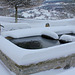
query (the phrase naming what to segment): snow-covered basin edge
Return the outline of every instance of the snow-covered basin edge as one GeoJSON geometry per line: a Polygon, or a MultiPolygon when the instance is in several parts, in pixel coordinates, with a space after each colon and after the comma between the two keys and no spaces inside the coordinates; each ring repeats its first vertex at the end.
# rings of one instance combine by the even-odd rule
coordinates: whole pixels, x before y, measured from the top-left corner
{"type": "Polygon", "coordinates": [[[52,59],[56,58],[65,57],[71,54],[74,54],[75,52],[75,42],[66,44],[53,47],[45,48],[37,50],[30,50],[21,48],[15,45],[6,39],[4,37],[0,36],[0,41],[3,43],[0,43],[0,50],[9,57],[15,62],[19,65],[28,65],[32,63],[37,63],[43,61],[52,59]]]}
{"type": "Polygon", "coordinates": [[[51,35],[52,32],[50,30],[51,33],[46,33],[49,31],[47,28],[45,31],[44,27],[42,30],[40,27],[40,30],[36,29],[32,30],[34,29],[29,30],[29,29],[26,30],[22,29],[24,30],[19,30],[19,33],[18,30],[7,32],[1,34],[4,36],[0,36],[0,42],[3,42],[1,43],[0,44],[0,50],[9,57],[15,62],[19,65],[28,65],[34,63],[38,63],[39,62],[48,60],[56,58],[65,57],[67,56],[75,53],[75,49],[74,51],[75,47],[75,42],[70,43],[62,45],[58,45],[58,46],[51,47],[40,49],[33,50],[25,49],[19,47],[14,44],[8,40],[3,37],[6,37],[8,33],[10,37],[10,35],[15,37],[16,38],[23,36],[30,36],[28,35],[32,36],[36,34],[37,35],[41,34],[42,32],[42,34],[45,33],[49,35],[50,34],[51,35]],[[46,31],[47,31],[47,32],[43,32],[46,31]],[[19,34],[16,34],[17,33],[19,34]]]}
{"type": "Polygon", "coordinates": [[[71,42],[75,41],[75,36],[67,35],[62,35],[60,38],[60,40],[63,40],[67,42],[69,41],[73,41],[71,42]]]}
{"type": "Polygon", "coordinates": [[[3,33],[1,34],[5,37],[9,37],[8,36],[15,38],[27,37],[32,36],[42,35],[46,35],[51,37],[55,39],[58,39],[59,38],[57,34],[49,28],[45,28],[47,27],[43,28],[34,28],[24,29],[20,29],[12,31],[1,32],[3,33]]]}

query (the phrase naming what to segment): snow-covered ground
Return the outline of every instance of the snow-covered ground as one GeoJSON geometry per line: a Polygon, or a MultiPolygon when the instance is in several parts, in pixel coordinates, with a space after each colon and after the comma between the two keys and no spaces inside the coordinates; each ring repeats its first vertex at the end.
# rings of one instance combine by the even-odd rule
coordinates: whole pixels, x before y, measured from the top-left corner
{"type": "Polygon", "coordinates": [[[74,75],[75,73],[75,68],[74,68],[72,69],[71,69],[59,74],[57,75],[74,75]]]}
{"type": "Polygon", "coordinates": [[[19,18],[18,21],[17,25],[16,23],[13,22],[15,22],[15,18],[9,17],[0,16],[0,24],[1,24],[5,27],[1,29],[3,30],[1,31],[6,31],[18,29],[19,27],[19,29],[32,28],[33,27],[34,28],[45,27],[46,23],[49,23],[50,25],[50,27],[65,26],[74,26],[75,24],[75,18],[70,19],[56,20],[41,20],[27,19],[19,18]],[[15,26],[15,27],[14,28],[14,26],[15,26]]]}
{"type": "Polygon", "coordinates": [[[34,74],[30,74],[33,75],[56,75],[61,73],[67,70],[62,69],[53,70],[55,69],[53,69],[51,70],[45,71],[34,74]]]}
{"type": "MultiPolygon", "coordinates": [[[[36,20],[32,19],[34,20],[26,19],[28,20],[24,19],[19,19],[19,23],[14,23],[14,18],[8,17],[6,17],[0,16],[0,23],[4,26],[4,30],[2,27],[2,35],[4,36],[8,35],[8,31],[7,33],[6,31],[19,29],[21,30],[17,30],[18,32],[16,33],[18,33],[22,30],[21,29],[25,29],[26,28],[25,32],[26,30],[30,29],[28,30],[36,29],[38,29],[34,31],[38,31],[37,30],[39,31],[39,29],[44,31],[44,28],[46,30],[50,30],[57,33],[58,34],[64,33],[67,32],[67,33],[70,32],[75,33],[75,25],[74,27],[75,23],[75,18],[71,19],[59,20],[51,21],[53,20],[36,20]],[[50,27],[48,28],[45,27],[46,22],[47,23],[50,23],[50,27]]],[[[55,74],[63,75],[63,74],[59,74],[61,73],[65,71],[66,70],[60,69],[56,70],[51,70],[42,72],[35,74],[32,75],[47,75],[45,74],[50,75],[50,74],[53,75],[57,75],[55,74]]],[[[1,61],[0,62],[0,70],[1,68],[0,72],[1,74],[6,75],[13,75],[15,74],[10,74],[11,72],[7,70],[7,67],[6,69],[1,61]]],[[[61,47],[60,45],[59,47],[55,47],[55,49],[59,50],[57,49],[60,47],[60,48],[63,49],[63,46],[64,46],[65,46],[65,47],[65,51],[66,49],[67,48],[68,48],[68,50],[72,48],[72,49],[74,48],[75,44],[75,42],[71,43],[70,42],[67,46],[67,47],[66,47],[66,45],[65,45],[63,45],[62,48],[61,47]]],[[[65,52],[62,50],[64,52],[58,53],[61,54],[59,56],[54,54],[55,57],[57,57],[61,56],[61,55],[62,53],[62,57],[63,55],[64,57],[66,53],[67,53],[67,55],[72,53],[72,51],[71,52],[67,52],[68,51],[65,52]]],[[[2,46],[2,44],[0,44],[1,45],[0,49],[7,50],[5,49],[10,50],[6,47],[1,47],[4,46],[4,44],[6,44],[4,41],[2,46]]],[[[12,59],[14,58],[12,58],[13,54],[15,53],[12,52],[3,51],[7,54],[9,53],[9,57],[10,55],[12,59]],[[12,56],[11,56],[11,52],[12,54],[12,56]]],[[[14,47],[14,49],[17,48],[19,53],[25,54],[23,53],[25,52],[19,52],[23,50],[18,50],[21,49],[16,47],[16,46],[12,46],[12,49],[14,47]]],[[[7,40],[5,40],[1,35],[0,38],[1,38],[0,40],[1,41],[2,38],[3,39],[7,42],[7,40]]],[[[38,52],[37,54],[39,54],[41,52],[43,52],[43,50],[41,51],[35,51],[38,52]]],[[[51,47],[52,51],[50,52],[55,53],[53,51],[54,48],[52,48],[51,47]]],[[[14,31],[11,31],[11,36],[15,36],[13,35],[15,34],[12,35],[12,32],[14,31]]],[[[42,59],[40,57],[43,57],[41,56],[40,55],[39,60],[38,61],[42,59]]],[[[32,51],[31,53],[35,54],[33,53],[36,53],[32,51]]],[[[29,61],[31,60],[27,60],[27,64],[29,61]]],[[[17,34],[16,34],[17,37],[19,35],[17,34]]],[[[73,54],[75,51],[73,50],[73,54]]],[[[28,54],[29,54],[28,50],[27,53],[28,54]]],[[[24,31],[20,32],[23,33],[24,31]]],[[[17,61],[16,59],[18,58],[16,58],[14,61],[16,60],[17,61]]],[[[11,43],[8,44],[11,45],[11,43]]],[[[32,58],[34,56],[33,54],[32,58]]],[[[17,55],[19,56],[18,53],[17,55]]],[[[48,57],[44,58],[45,59],[48,57]]],[[[24,63],[19,63],[22,64],[24,63]]],[[[65,74],[65,72],[64,75],[67,75],[65,74]]],[[[36,62],[35,60],[34,62],[36,62]]],[[[10,33],[9,34],[10,36],[10,33]]],[[[15,56],[14,57],[15,59],[15,56]]]]}
{"type": "MultiPolygon", "coordinates": [[[[57,69],[57,70],[52,69],[52,70],[45,71],[34,74],[30,74],[33,75],[51,75],[49,74],[53,75],[56,75],[64,72],[68,70],[61,69],[57,69]]],[[[1,60],[0,61],[0,74],[3,75],[16,75],[16,74],[12,72],[5,66],[1,60]]],[[[72,71],[72,73],[73,73],[73,72],[72,71]]],[[[65,74],[64,73],[64,75],[65,75],[65,74]]]]}
{"type": "Polygon", "coordinates": [[[53,20],[62,19],[73,18],[75,15],[74,13],[75,11],[71,11],[74,10],[75,6],[75,3],[71,3],[67,2],[68,3],[64,2],[52,2],[54,3],[50,2],[50,0],[47,1],[49,2],[45,1],[47,2],[43,2],[45,3],[43,4],[39,7],[35,9],[31,9],[26,11],[22,11],[20,15],[25,18],[28,19],[38,19],[42,20],[40,19],[45,20],[53,20]]]}
{"type": "Polygon", "coordinates": [[[0,74],[3,75],[16,75],[8,69],[0,59],[0,74]]]}
{"type": "MultiPolygon", "coordinates": [[[[37,73],[33,74],[30,75],[67,75],[65,74],[72,75],[70,74],[74,75],[75,73],[75,68],[71,68],[68,70],[61,69],[53,70],[55,69],[50,70],[37,73]]],[[[3,75],[16,75],[16,74],[12,72],[5,66],[1,60],[0,61],[0,74],[3,75]]]]}
{"type": "MultiPolygon", "coordinates": [[[[21,13],[20,14],[21,17],[25,17],[24,18],[20,18],[18,19],[18,23],[14,23],[14,21],[15,19],[11,17],[0,16],[0,24],[4,26],[4,28],[1,28],[1,31],[2,37],[1,35],[0,37],[0,41],[1,43],[1,40],[3,44],[0,44],[0,49],[7,50],[3,52],[5,53],[13,59],[15,58],[14,62],[15,60],[20,64],[22,64],[26,61],[22,61],[24,62],[22,63],[17,60],[17,56],[19,56],[19,58],[23,57],[18,55],[19,53],[26,55],[25,54],[29,54],[30,52],[30,51],[28,53],[28,51],[24,54],[24,49],[20,48],[17,47],[13,45],[14,46],[11,46],[12,44],[8,42],[9,43],[6,43],[2,41],[3,39],[5,40],[2,36],[4,36],[5,37],[9,35],[15,38],[22,37],[29,36],[33,34],[34,36],[35,34],[38,35],[44,34],[54,37],[56,39],[58,39],[58,34],[71,33],[75,33],[75,19],[74,17],[73,19],[74,15],[75,17],[74,12],[71,12],[73,8],[74,10],[75,5],[74,2],[72,7],[72,4],[62,2],[58,2],[56,3],[49,3],[51,4],[47,3],[42,5],[41,7],[45,8],[44,9],[40,9],[40,7],[38,8],[26,11],[24,11],[21,13]],[[9,51],[9,47],[4,47],[4,45],[8,45],[15,49],[17,48],[14,55],[14,52],[9,51]],[[50,24],[50,27],[48,28],[45,27],[45,24],[48,23],[50,24]],[[51,8],[51,9],[46,8],[48,7],[51,8]],[[62,20],[57,20],[57,19],[61,19],[62,20]],[[18,49],[18,53],[16,53],[17,51],[18,49]],[[24,30],[21,30],[22,28],[24,30]],[[15,31],[11,31],[13,30],[15,30],[15,31]],[[69,19],[64,19],[67,18],[69,19]],[[23,49],[23,52],[20,51],[22,51],[23,49]],[[16,54],[16,59],[15,57],[16,54]],[[64,5],[64,9],[63,7],[64,5]],[[18,30],[19,28],[20,30],[18,30]],[[6,32],[7,30],[8,32],[6,32]],[[11,32],[9,32],[10,30],[11,32]],[[50,5],[52,6],[49,6],[50,5]],[[66,6],[68,7],[65,7],[66,6]],[[25,18],[27,19],[24,19],[25,18]],[[31,19],[32,18],[34,19],[31,19]]],[[[55,55],[54,52],[52,51],[52,55],[54,54],[54,55],[55,56],[50,58],[60,57],[61,55],[63,56],[68,55],[75,52],[73,49],[75,48],[74,45],[75,47],[75,42],[71,43],[66,46],[65,45],[59,46],[58,48],[58,46],[54,48],[51,47],[52,50],[56,50],[54,49],[58,50],[60,55],[55,55]],[[62,50],[61,54],[59,50],[60,48],[65,50],[65,52],[63,51],[62,50]],[[68,53],[66,50],[66,48],[70,51],[68,53]],[[71,52],[70,50],[71,48],[72,50],[71,52]],[[65,46],[65,48],[63,47],[64,46],[65,46]]],[[[67,75],[65,74],[72,75],[70,74],[74,75],[75,73],[75,68],[71,68],[68,70],[60,69],[56,70],[52,69],[52,70],[45,71],[34,74],[31,75],[67,75]]],[[[0,61],[0,74],[3,75],[16,75],[10,71],[9,70],[3,63],[4,62],[0,61]]],[[[74,36],[66,35],[62,35],[60,38],[60,39],[68,41],[75,41],[75,40],[74,36]]],[[[41,52],[49,54],[48,53],[48,52],[41,50],[43,51],[35,51],[39,53],[36,53],[36,55],[34,55],[35,52],[34,51],[32,52],[31,53],[33,53],[33,56],[31,57],[37,56],[41,52]]],[[[37,61],[33,61],[36,63],[42,59],[40,57],[43,57],[41,56],[40,55],[39,60],[37,61]]],[[[43,60],[48,58],[47,54],[46,56],[43,60]]],[[[26,60],[28,62],[25,64],[28,64],[30,60],[26,60]]],[[[31,60],[35,60],[36,58],[32,59],[31,60]]],[[[47,50],[48,51],[49,47],[47,50]]],[[[4,12],[3,14],[5,14],[4,12]]],[[[24,60],[24,57],[23,58],[24,60]]]]}
{"type": "Polygon", "coordinates": [[[65,12],[66,11],[61,12],[56,10],[51,10],[39,9],[36,9],[27,11],[21,13],[24,18],[28,19],[32,19],[45,20],[47,19],[50,20],[62,19],[69,18],[73,18],[75,16],[73,14],[65,12]]]}
{"type": "Polygon", "coordinates": [[[34,75],[68,75],[66,74],[71,75],[71,74],[74,75],[75,69],[75,68],[70,68],[69,70],[59,69],[54,70],[54,69],[46,71],[40,72],[41,73],[31,74],[34,75]],[[74,71],[74,72],[73,73],[73,71],[74,71]]]}

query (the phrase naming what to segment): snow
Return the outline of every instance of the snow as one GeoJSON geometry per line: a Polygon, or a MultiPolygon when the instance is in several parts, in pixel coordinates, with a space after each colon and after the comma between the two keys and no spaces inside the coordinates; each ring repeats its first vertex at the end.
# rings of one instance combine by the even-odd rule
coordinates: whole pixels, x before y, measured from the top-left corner
{"type": "Polygon", "coordinates": [[[75,36],[67,35],[62,35],[60,38],[60,40],[63,40],[67,42],[71,42],[75,41],[75,36]]]}
{"type": "Polygon", "coordinates": [[[11,75],[9,73],[1,63],[0,65],[0,74],[3,75],[11,75]]]}
{"type": "Polygon", "coordinates": [[[75,75],[75,68],[71,69],[70,69],[62,73],[56,74],[59,75],[75,75]]]}
{"type": "MultiPolygon", "coordinates": [[[[43,31],[42,35],[46,35],[52,37],[54,39],[59,39],[58,35],[54,32],[49,30],[49,27],[47,32],[47,30],[43,31]]],[[[41,28],[41,30],[42,30],[42,29],[41,28]]]]}
{"type": "MultiPolygon", "coordinates": [[[[10,36],[15,38],[26,37],[31,36],[40,35],[44,34],[52,37],[55,39],[58,39],[58,35],[60,34],[71,33],[75,33],[75,25],[74,27],[75,22],[74,19],[66,19],[68,20],[63,20],[57,21],[59,20],[55,21],[50,21],[48,22],[52,23],[51,25],[51,27],[41,27],[41,25],[37,26],[39,27],[36,26],[36,28],[32,26],[37,25],[39,25],[35,23],[37,23],[42,24],[43,22],[43,26],[46,22],[47,21],[35,20],[33,21],[32,19],[31,21],[29,20],[26,21],[28,26],[29,25],[34,28],[22,29],[20,29],[12,31],[9,31],[5,32],[7,31],[0,33],[3,35],[1,36],[0,35],[0,41],[3,43],[0,43],[0,50],[1,50],[9,57],[15,62],[20,65],[27,65],[33,63],[37,63],[41,61],[46,61],[44,60],[52,59],[56,58],[65,57],[73,53],[75,53],[74,49],[75,47],[75,42],[70,43],[62,45],[58,45],[58,46],[51,47],[40,49],[38,50],[37,48],[34,52],[34,50],[24,49],[19,47],[15,45],[9,41],[2,37],[3,36],[5,37],[10,36]],[[55,49],[57,53],[56,54],[54,53],[55,49]],[[52,26],[52,24],[55,24],[56,24],[56,26],[54,25],[52,26]],[[39,55],[41,57],[36,57],[39,55]],[[57,25],[61,24],[60,25],[60,26],[57,25]],[[69,26],[66,25],[70,24],[69,25],[69,26]],[[5,48],[4,46],[5,44],[5,48]],[[67,51],[68,49],[68,53],[67,51]],[[58,54],[59,52],[59,56],[58,54]],[[20,59],[17,59],[18,58],[20,59]],[[26,59],[27,58],[29,59],[26,59]],[[24,60],[25,59],[27,60],[24,60]]],[[[20,22],[22,22],[21,20],[20,22]]],[[[17,23],[16,25],[18,25],[17,23]]]]}
{"type": "Polygon", "coordinates": [[[26,17],[30,17],[34,16],[34,14],[30,14],[22,12],[22,16],[26,17]]]}
{"type": "MultiPolygon", "coordinates": [[[[62,19],[69,18],[73,18],[74,16],[74,14],[70,12],[72,10],[65,10],[63,6],[65,5],[65,6],[69,5],[66,3],[66,4],[61,2],[60,4],[59,2],[54,4],[49,3],[51,4],[46,3],[46,4],[41,6],[41,7],[34,9],[29,10],[24,12],[22,12],[22,16],[26,18],[27,19],[31,18],[29,19],[33,18],[31,19],[40,19],[43,20],[41,19],[46,20],[48,19],[49,20],[55,20],[60,19],[64,18],[62,19]],[[54,7],[52,6],[55,5],[54,7]],[[51,6],[51,10],[50,8],[51,6]],[[56,6],[56,7],[55,8],[55,6],[56,6]],[[69,12],[68,13],[68,11],[69,11],[69,12]],[[40,18],[40,16],[41,16],[41,17],[40,18]]],[[[72,7],[72,9],[73,9],[73,8],[72,7]]]]}
{"type": "Polygon", "coordinates": [[[30,75],[56,75],[61,73],[65,71],[64,69],[59,69],[55,70],[53,69],[51,70],[43,71],[38,73],[32,74],[30,75]]]}
{"type": "Polygon", "coordinates": [[[31,36],[44,35],[50,36],[51,37],[55,39],[58,39],[58,35],[54,32],[50,30],[47,30],[46,26],[45,28],[34,28],[26,29],[22,29],[11,31],[4,32],[1,34],[5,37],[9,36],[14,38],[18,38],[31,36]]]}
{"type": "Polygon", "coordinates": [[[0,24],[4,26],[5,27],[0,29],[3,31],[8,31],[20,29],[24,29],[31,28],[28,23],[17,23],[17,26],[16,23],[2,23],[0,24]]]}
{"type": "Polygon", "coordinates": [[[5,66],[1,60],[0,61],[0,74],[3,75],[16,75],[14,73],[9,71],[9,69],[5,66]]]}
{"type": "Polygon", "coordinates": [[[37,19],[42,19],[42,20],[46,17],[43,15],[39,17],[34,18],[37,19]]]}
{"type": "MultiPolygon", "coordinates": [[[[18,19],[18,23],[14,23],[14,21],[15,19],[11,17],[0,16],[0,25],[1,23],[4,27],[5,28],[1,28],[2,33],[1,34],[3,35],[0,35],[0,51],[1,49],[3,53],[4,53],[14,61],[18,64],[21,65],[27,65],[33,63],[38,63],[38,62],[50,59],[58,58],[63,57],[65,57],[71,54],[75,53],[75,41],[74,43],[75,39],[74,36],[66,35],[62,35],[60,38],[61,40],[72,41],[72,43],[70,43],[62,45],[40,49],[38,50],[37,48],[34,52],[34,50],[24,49],[17,46],[12,43],[8,40],[3,37],[5,37],[10,36],[15,38],[24,37],[39,35],[46,35],[54,38],[55,39],[59,39],[58,35],[62,34],[71,33],[75,33],[75,18],[71,19],[56,20],[59,19],[63,16],[61,15],[63,15],[65,19],[65,14],[68,18],[73,17],[74,17],[73,14],[72,14],[65,12],[65,11],[60,14],[61,13],[55,10],[49,10],[51,11],[40,9],[41,10],[37,9],[32,10],[28,11],[27,11],[22,13],[22,17],[23,16],[26,18],[35,18],[31,20],[32,19],[24,19],[20,18],[18,19]],[[50,27],[46,28],[45,25],[47,23],[51,24],[50,25],[50,27]],[[39,20],[39,19],[43,19],[41,20],[39,20]],[[49,19],[49,20],[47,20],[45,19],[49,19]],[[54,19],[52,20],[50,20],[50,19],[54,19]],[[36,19],[37,19],[38,19],[37,21],[36,19]],[[40,57],[37,57],[38,56],[40,57]]],[[[66,71],[62,69],[54,70],[54,69],[46,71],[38,72],[40,73],[32,74],[33,75],[67,75],[65,74],[72,75],[70,74],[74,75],[75,73],[75,67],[73,70],[72,68],[67,71],[66,71]]],[[[0,61],[0,74],[3,75],[14,75],[16,74],[12,74],[8,69],[3,63],[3,62],[0,61]]],[[[56,5],[60,5],[62,4],[67,5],[67,3],[66,3],[60,2],[62,3],[56,3],[56,5]]],[[[43,4],[42,6],[44,6],[43,4]]]]}
{"type": "MultiPolygon", "coordinates": [[[[49,23],[51,27],[58,27],[58,26],[74,26],[75,25],[75,18],[72,19],[64,19],[64,20],[35,20],[35,19],[22,19],[22,18],[19,18],[18,21],[20,23],[20,25],[22,25],[23,26],[23,28],[26,28],[24,26],[27,26],[32,28],[33,27],[33,28],[37,28],[37,27],[45,27],[45,25],[46,23],[49,23]],[[25,24],[24,24],[25,23],[25,24]],[[23,25],[22,24],[23,24],[23,25]],[[23,25],[24,25],[24,26],[23,25]]],[[[14,25],[13,27],[16,28],[14,27],[15,25],[19,25],[16,22],[15,25],[14,25],[14,23],[15,21],[14,20],[16,19],[11,17],[4,17],[4,16],[0,16],[0,24],[2,24],[4,27],[6,27],[5,25],[11,25],[11,24],[14,25]]],[[[7,27],[6,29],[8,29],[9,30],[8,26],[7,27]]],[[[11,26],[11,29],[12,29],[12,26],[11,26]]],[[[5,29],[5,28],[4,29],[5,29]]]]}
{"type": "MultiPolygon", "coordinates": [[[[17,46],[12,43],[4,38],[5,37],[0,36],[0,41],[3,43],[0,43],[0,51],[1,49],[3,53],[4,53],[9,57],[15,62],[19,65],[26,65],[34,63],[39,63],[37,62],[44,61],[50,59],[58,58],[63,57],[65,57],[74,53],[75,53],[75,49],[74,51],[75,46],[75,42],[70,43],[62,45],[51,47],[41,49],[37,50],[39,49],[34,50],[36,51],[32,50],[24,49],[17,46]],[[53,52],[56,50],[56,53],[53,52]],[[4,46],[5,44],[5,48],[4,46]],[[40,57],[37,57],[38,56],[40,57]],[[18,58],[20,59],[17,59],[18,58]],[[26,59],[27,58],[29,59],[26,59]]],[[[18,31],[17,29],[17,32],[18,33],[20,34],[20,30],[18,31]]],[[[11,32],[11,36],[12,35],[15,33],[16,33],[16,32],[12,32],[14,33],[12,34],[11,32]]]]}
{"type": "Polygon", "coordinates": [[[58,27],[52,27],[52,29],[51,30],[55,32],[59,35],[62,34],[75,33],[75,28],[74,30],[75,26],[58,26],[60,27],[56,26],[58,27]]]}
{"type": "MultiPolygon", "coordinates": [[[[59,20],[54,21],[48,20],[32,20],[28,19],[28,20],[23,19],[19,19],[19,22],[21,23],[17,23],[19,24],[14,23],[14,18],[6,17],[4,17],[0,16],[0,21],[2,25],[4,25],[5,28],[4,29],[2,32],[2,36],[0,36],[0,42],[3,42],[1,43],[0,44],[0,51],[1,49],[3,53],[4,53],[14,61],[18,64],[21,65],[27,65],[33,63],[38,63],[38,62],[50,59],[58,58],[63,57],[65,57],[71,54],[75,53],[75,42],[70,43],[62,45],[60,45],[52,47],[41,49],[37,50],[37,48],[34,52],[34,50],[24,49],[17,46],[12,43],[8,40],[3,37],[9,36],[8,35],[13,37],[14,36],[16,38],[21,37],[25,37],[30,35],[31,36],[37,34],[35,35],[39,35],[44,34],[49,35],[55,38],[58,38],[57,34],[73,33],[75,33],[75,18],[71,19],[59,20]],[[45,25],[46,23],[50,23],[50,27],[46,28],[45,25]],[[13,30],[15,31],[11,31],[6,32],[9,28],[10,31],[12,29],[13,30]],[[22,27],[23,28],[20,28],[21,26],[19,26],[22,25],[22,27]],[[18,29],[20,30],[14,30],[14,29],[18,29]],[[20,25],[18,26],[17,26],[15,25],[17,25],[20,24],[20,25]],[[16,26],[17,27],[15,28],[14,28],[15,26],[16,26]],[[57,51],[56,52],[56,53],[53,52],[57,51]],[[26,29],[24,28],[27,27],[26,29]],[[38,56],[40,57],[37,57],[38,56]],[[20,59],[17,59],[18,58],[20,59]],[[24,60],[25,59],[27,60],[24,60]]],[[[59,71],[62,72],[64,71],[62,70],[51,70],[49,71],[45,71],[40,73],[34,74],[37,75],[47,75],[45,74],[49,75],[47,74],[51,75],[50,74],[54,75],[59,74],[59,71]]],[[[4,66],[3,67],[1,63],[0,68],[0,73],[4,75],[6,75],[1,72],[7,73],[5,74],[7,75],[11,75],[4,66]]]]}

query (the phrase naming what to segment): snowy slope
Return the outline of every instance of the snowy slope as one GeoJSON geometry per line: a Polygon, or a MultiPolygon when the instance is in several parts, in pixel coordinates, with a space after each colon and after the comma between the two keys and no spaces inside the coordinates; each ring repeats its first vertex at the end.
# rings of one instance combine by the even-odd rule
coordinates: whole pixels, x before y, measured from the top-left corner
{"type": "MultiPolygon", "coordinates": [[[[54,20],[61,19],[74,18],[75,16],[74,12],[75,14],[75,4],[73,3],[66,2],[68,3],[62,2],[57,2],[45,1],[41,6],[37,7],[34,9],[35,8],[31,9],[28,9],[28,10],[24,8],[23,9],[21,8],[18,9],[18,17],[20,18],[33,19],[38,19],[47,20],[45,19],[50,20],[54,20]]],[[[14,8],[8,8],[6,12],[4,11],[7,9],[3,8],[5,9],[0,8],[0,15],[6,15],[4,16],[8,15],[6,16],[10,15],[8,16],[14,16],[15,14],[14,8]]]]}
{"type": "Polygon", "coordinates": [[[75,15],[74,13],[75,11],[73,11],[75,7],[75,4],[73,3],[66,2],[68,3],[62,2],[53,2],[52,0],[52,2],[48,0],[49,1],[44,2],[44,4],[39,7],[38,7],[35,9],[31,9],[26,11],[22,11],[21,16],[27,19],[38,19],[47,20],[45,19],[50,20],[55,20],[60,19],[73,18],[75,15]]]}

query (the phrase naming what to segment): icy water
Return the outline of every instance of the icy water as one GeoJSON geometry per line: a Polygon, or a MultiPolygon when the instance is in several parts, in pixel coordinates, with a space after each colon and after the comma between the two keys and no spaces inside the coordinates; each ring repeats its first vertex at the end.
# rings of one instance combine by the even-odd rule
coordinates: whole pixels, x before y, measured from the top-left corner
{"type": "Polygon", "coordinates": [[[37,36],[33,37],[29,37],[25,38],[27,37],[23,38],[15,39],[9,40],[18,46],[26,49],[38,49],[50,47],[58,45],[60,45],[60,42],[57,40],[50,39],[48,38],[44,38],[40,36],[37,36]]]}

